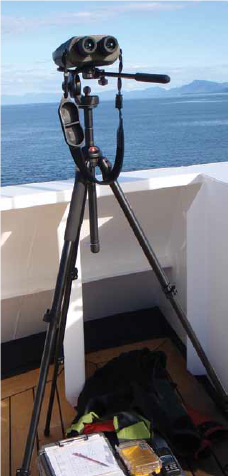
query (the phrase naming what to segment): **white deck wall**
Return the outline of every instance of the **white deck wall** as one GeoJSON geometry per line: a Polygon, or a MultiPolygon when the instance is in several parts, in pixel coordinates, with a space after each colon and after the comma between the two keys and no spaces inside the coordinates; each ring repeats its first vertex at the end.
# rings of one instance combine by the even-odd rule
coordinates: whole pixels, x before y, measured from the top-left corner
{"type": "MultiPolygon", "coordinates": [[[[122,174],[120,181],[138,219],[170,280],[177,285],[179,299],[185,310],[188,303],[188,318],[195,327],[200,320],[199,338],[204,337],[203,328],[207,327],[207,339],[203,343],[223,382],[227,383],[227,370],[225,365],[220,363],[219,354],[225,352],[224,330],[228,331],[228,324],[225,316],[226,300],[225,270],[227,266],[226,246],[228,234],[228,220],[221,205],[227,202],[228,163],[199,166],[141,171],[122,174]],[[206,297],[201,302],[203,310],[199,317],[196,287],[196,271],[201,276],[197,285],[198,295],[206,297]],[[217,315],[216,341],[221,343],[211,351],[211,337],[215,333],[213,313],[217,315]],[[205,236],[204,218],[209,209],[211,214],[207,221],[207,232],[205,236]],[[220,259],[216,259],[217,255],[211,260],[215,246],[220,259]],[[207,295],[204,284],[207,276],[209,276],[207,295]],[[205,237],[209,234],[211,238],[205,248],[205,237]],[[199,252],[203,256],[202,267],[199,252]],[[203,259],[207,263],[207,267],[203,266],[203,259]],[[216,274],[211,270],[215,266],[216,274]]],[[[74,404],[84,382],[84,358],[83,319],[93,319],[121,312],[145,308],[158,305],[182,340],[186,342],[185,334],[156,280],[119,206],[109,187],[98,187],[99,228],[101,247],[101,252],[94,256],[89,250],[88,209],[82,229],[78,267],[79,278],[73,285],[65,342],[66,374],[68,400],[74,404]],[[82,284],[93,283],[90,301],[82,304],[82,284]],[[126,276],[125,285],[118,286],[118,275],[126,276]],[[75,362],[77,362],[78,381],[71,378],[75,374],[75,362]],[[106,286],[106,282],[115,284],[112,291],[112,286],[106,286]],[[128,279],[128,275],[140,278],[128,279]],[[102,289],[110,291],[102,293],[102,289]]],[[[69,201],[72,190],[72,181],[65,181],[2,188],[2,342],[7,341],[45,330],[46,326],[42,321],[43,314],[51,304],[62,246],[69,201]]],[[[188,346],[188,366],[197,372],[201,367],[192,350],[188,346]]]]}
{"type": "MultiPolygon", "coordinates": [[[[224,183],[208,178],[202,186],[191,207],[188,214],[187,231],[188,252],[187,257],[187,299],[188,317],[199,339],[210,358],[211,362],[215,369],[227,392],[228,392],[228,372],[227,368],[228,356],[227,334],[228,330],[228,302],[227,298],[228,282],[227,278],[228,262],[228,216],[227,212],[228,196],[228,185],[224,183]]],[[[204,369],[189,339],[187,340],[188,368],[193,373],[204,374],[204,369]]]]}

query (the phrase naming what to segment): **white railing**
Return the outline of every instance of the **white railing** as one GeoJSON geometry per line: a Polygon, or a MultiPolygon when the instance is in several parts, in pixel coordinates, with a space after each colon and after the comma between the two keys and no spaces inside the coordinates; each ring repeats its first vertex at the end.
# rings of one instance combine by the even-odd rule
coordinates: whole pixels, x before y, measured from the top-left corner
{"type": "MultiPolygon", "coordinates": [[[[228,374],[224,360],[228,358],[224,337],[228,330],[226,294],[226,283],[228,228],[227,208],[228,200],[228,162],[187,167],[130,172],[121,174],[120,182],[152,246],[171,281],[176,283],[180,300],[197,334],[224,384],[228,389],[228,374]],[[217,342],[212,345],[213,338],[217,342]]],[[[86,210],[81,236],[79,259],[77,263],[79,278],[73,285],[65,339],[66,377],[68,398],[73,404],[84,382],[83,319],[93,319],[121,312],[139,309],[158,305],[185,344],[186,336],[152,273],[147,273],[150,268],[109,187],[97,187],[101,251],[97,256],[90,253],[89,242],[88,210],[86,210]],[[105,289],[105,282],[115,280],[115,293],[105,293],[100,300],[101,279],[105,289]],[[82,286],[92,285],[89,301],[82,303],[82,286]],[[136,285],[130,276],[142,276],[142,286],[136,285]],[[121,275],[124,280],[124,286],[116,287],[116,278],[121,275]],[[75,362],[77,362],[77,382],[71,377],[76,375],[75,362]]],[[[58,269],[69,202],[71,196],[73,181],[69,181],[22,185],[2,188],[2,342],[43,331],[46,327],[42,320],[43,314],[50,305],[58,269]]],[[[199,361],[188,342],[188,365],[190,369],[198,372],[202,370],[199,361]]]]}

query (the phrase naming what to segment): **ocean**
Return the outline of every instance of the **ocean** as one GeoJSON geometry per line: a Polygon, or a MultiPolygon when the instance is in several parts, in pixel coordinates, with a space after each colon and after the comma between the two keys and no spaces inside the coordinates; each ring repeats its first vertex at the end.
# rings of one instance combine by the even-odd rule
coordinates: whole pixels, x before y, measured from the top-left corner
{"type": "MultiPolygon", "coordinates": [[[[128,100],[124,101],[123,113],[125,137],[125,154],[123,171],[129,171],[152,168],[186,166],[196,164],[228,161],[228,94],[211,94],[209,95],[187,95],[182,97],[128,100]]],[[[2,186],[38,182],[62,180],[74,177],[75,168],[74,163],[68,148],[64,140],[58,116],[58,104],[37,104],[2,106],[1,162],[2,176],[2,186]]],[[[115,157],[116,145],[116,132],[118,124],[118,111],[114,108],[114,101],[101,101],[98,107],[94,111],[94,132],[95,144],[100,147],[104,155],[113,162],[115,157]]],[[[83,114],[81,110],[81,122],[83,126],[83,114]]]]}

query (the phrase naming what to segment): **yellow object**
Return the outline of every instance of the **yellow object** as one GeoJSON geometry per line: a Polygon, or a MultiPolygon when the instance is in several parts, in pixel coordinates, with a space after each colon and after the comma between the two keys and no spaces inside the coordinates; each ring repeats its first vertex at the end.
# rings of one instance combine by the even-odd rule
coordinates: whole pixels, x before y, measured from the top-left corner
{"type": "Polygon", "coordinates": [[[119,453],[129,470],[133,476],[148,476],[152,474],[159,474],[161,470],[161,463],[158,457],[149,445],[144,441],[136,442],[131,442],[131,445],[127,444],[119,448],[119,453]]]}

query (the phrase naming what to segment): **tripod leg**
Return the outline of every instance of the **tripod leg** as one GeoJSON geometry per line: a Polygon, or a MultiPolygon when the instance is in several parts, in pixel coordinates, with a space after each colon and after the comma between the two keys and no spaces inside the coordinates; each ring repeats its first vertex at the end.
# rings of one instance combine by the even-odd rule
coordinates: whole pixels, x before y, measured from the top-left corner
{"type": "Polygon", "coordinates": [[[171,303],[173,308],[182,324],[182,325],[191,341],[206,370],[220,397],[222,405],[228,408],[228,397],[222,385],[208,359],[182,308],[175,296],[176,292],[175,287],[171,285],[158,260],[138,221],[137,220],[131,207],[118,182],[114,182],[110,186],[132,229],[143,251],[156,275],[159,282],[164,292],[171,303]]]}
{"type": "Polygon", "coordinates": [[[67,316],[69,306],[71,290],[72,286],[72,280],[76,278],[76,272],[75,265],[78,246],[79,237],[78,237],[72,257],[71,270],[68,277],[65,291],[64,295],[64,299],[60,322],[57,334],[55,350],[54,364],[54,368],[51,388],[48,408],[45,428],[44,433],[45,437],[50,435],[50,425],[55,394],[58,374],[59,365],[59,361],[60,351],[62,347],[64,338],[67,316]]]}
{"type": "Polygon", "coordinates": [[[59,270],[57,278],[53,301],[51,310],[45,315],[45,320],[49,322],[40,369],[38,384],[34,402],[32,415],[28,434],[26,444],[22,467],[16,471],[17,476],[27,476],[30,474],[29,469],[37,430],[44,393],[50,361],[56,339],[57,328],[61,318],[66,289],[66,285],[72,264],[72,258],[75,251],[75,243],[80,234],[80,230],[84,214],[85,203],[86,199],[87,187],[78,171],[76,174],[69,212],[64,239],[64,244],[61,257],[59,270]]]}
{"type": "MultiPolygon", "coordinates": [[[[75,270],[74,265],[75,264],[78,246],[79,237],[78,235],[77,239],[74,256],[72,258],[72,265],[71,272],[68,278],[66,286],[65,297],[63,305],[62,315],[59,329],[57,339],[56,346],[54,367],[51,390],[50,395],[45,428],[44,432],[45,436],[50,436],[50,425],[53,406],[56,388],[56,384],[58,375],[60,350],[63,343],[64,336],[66,323],[67,313],[69,305],[70,296],[72,284],[72,280],[75,278],[74,273],[75,270]]],[[[95,253],[99,252],[100,246],[99,246],[98,223],[97,212],[97,208],[96,185],[91,182],[88,186],[89,212],[91,251],[95,253]]],[[[95,170],[93,167],[92,171],[95,177],[95,170]]]]}

